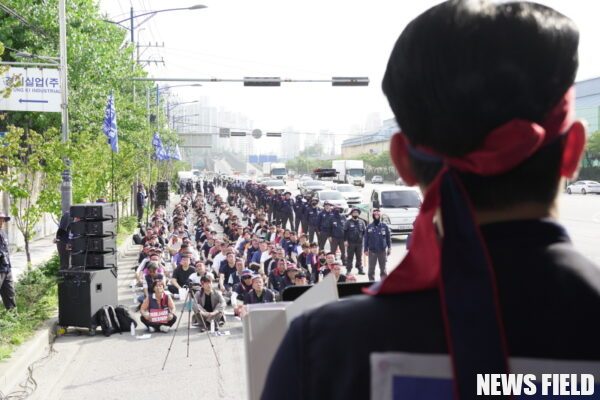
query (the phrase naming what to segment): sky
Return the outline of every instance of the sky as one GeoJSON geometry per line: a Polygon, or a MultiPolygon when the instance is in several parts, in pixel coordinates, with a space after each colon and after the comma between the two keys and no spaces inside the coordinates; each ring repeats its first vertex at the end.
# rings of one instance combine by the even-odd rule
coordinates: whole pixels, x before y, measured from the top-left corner
{"type": "MultiPolygon", "coordinates": [[[[370,78],[369,87],[333,87],[327,83],[283,83],[281,87],[244,87],[242,83],[203,83],[202,87],[175,88],[171,90],[179,101],[191,101],[207,97],[211,105],[247,115],[262,131],[280,131],[289,127],[306,132],[331,131],[342,135],[370,129],[366,121],[391,118],[392,114],[381,90],[381,81],[392,46],[407,23],[439,1],[423,0],[302,0],[99,0],[100,8],[113,21],[128,18],[131,5],[135,13],[202,4],[208,8],[192,11],[176,11],[160,13],[136,28],[136,39],[140,44],[157,43],[165,46],[145,49],[140,59],[164,60],[164,65],[147,65],[146,69],[152,77],[175,78],[207,78],[236,79],[256,76],[295,79],[329,79],[334,76],[366,76],[370,78]]],[[[600,0],[546,0],[539,2],[554,8],[573,19],[581,31],[578,80],[600,76],[600,52],[598,48],[600,0]]]]}

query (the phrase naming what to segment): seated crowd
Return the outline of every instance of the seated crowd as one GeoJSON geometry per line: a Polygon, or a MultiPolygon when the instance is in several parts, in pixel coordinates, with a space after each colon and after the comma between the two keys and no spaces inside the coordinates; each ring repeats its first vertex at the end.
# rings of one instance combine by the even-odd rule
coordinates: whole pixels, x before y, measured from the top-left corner
{"type": "Polygon", "coordinates": [[[176,321],[174,299],[186,300],[192,302],[195,324],[203,331],[212,326],[217,330],[225,324],[225,306],[231,305],[236,316],[241,315],[244,305],[278,301],[286,287],[297,285],[309,285],[332,272],[338,282],[352,281],[354,276],[342,274],[341,263],[332,252],[327,253],[315,243],[309,243],[306,233],[285,229],[279,220],[256,202],[255,190],[266,190],[258,185],[216,179],[187,188],[169,214],[163,205],[156,206],[146,227],[141,227],[142,245],[136,270],[136,286],[144,292],[137,296],[142,323],[151,331],[168,332],[176,321]],[[221,192],[227,195],[216,194],[215,187],[222,186],[221,192]]]}

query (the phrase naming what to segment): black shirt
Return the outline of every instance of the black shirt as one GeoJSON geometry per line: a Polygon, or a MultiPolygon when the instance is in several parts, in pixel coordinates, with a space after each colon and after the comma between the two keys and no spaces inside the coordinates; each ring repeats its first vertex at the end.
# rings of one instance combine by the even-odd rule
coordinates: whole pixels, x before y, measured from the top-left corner
{"type": "MultiPolygon", "coordinates": [[[[285,392],[287,399],[329,399],[370,398],[370,354],[374,352],[406,352],[432,354],[448,354],[439,295],[437,289],[382,296],[359,296],[329,304],[304,314],[293,321],[272,363],[262,399],[275,399],[285,392]],[[336,379],[331,380],[331,371],[336,371],[336,379]]],[[[574,250],[566,233],[561,226],[548,220],[530,220],[490,224],[481,227],[495,271],[500,307],[510,356],[555,359],[586,360],[600,360],[600,319],[592,317],[600,308],[600,269],[574,250]]]]}
{"type": "Polygon", "coordinates": [[[175,278],[180,286],[186,285],[188,281],[190,275],[192,275],[195,271],[192,267],[188,267],[188,269],[186,270],[182,270],[184,269],[180,266],[173,271],[172,277],[175,278]]]}
{"type": "Polygon", "coordinates": [[[211,312],[213,311],[213,307],[211,297],[211,295],[205,293],[205,297],[204,308],[207,312],[211,312]]]}

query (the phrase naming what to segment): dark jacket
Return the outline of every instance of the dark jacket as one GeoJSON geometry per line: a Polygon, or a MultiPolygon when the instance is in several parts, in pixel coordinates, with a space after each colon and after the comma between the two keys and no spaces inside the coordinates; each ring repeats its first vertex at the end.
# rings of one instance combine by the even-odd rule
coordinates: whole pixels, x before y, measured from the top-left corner
{"type": "Polygon", "coordinates": [[[334,212],[331,220],[331,237],[338,239],[344,239],[344,228],[346,220],[345,216],[339,213],[334,212]]]}
{"type": "Polygon", "coordinates": [[[262,303],[275,302],[275,294],[270,289],[264,288],[262,296],[259,298],[256,294],[254,290],[251,291],[245,295],[244,300],[244,304],[251,304],[262,303]]]}
{"type": "Polygon", "coordinates": [[[382,222],[377,223],[377,224],[373,222],[367,226],[367,231],[364,237],[364,241],[363,246],[364,251],[379,252],[384,251],[388,248],[391,248],[391,238],[390,231],[386,224],[382,222]]]}
{"type": "Polygon", "coordinates": [[[346,221],[344,228],[344,240],[352,244],[362,244],[366,230],[366,227],[364,221],[360,219],[350,219],[346,221]]]}
{"type": "MultiPolygon", "coordinates": [[[[393,295],[377,296],[359,296],[329,304],[304,314],[293,321],[271,365],[262,399],[278,399],[285,391],[287,399],[368,399],[370,395],[370,354],[377,352],[402,352],[432,354],[448,354],[438,289],[431,289],[393,295]],[[366,337],[370,338],[357,347],[355,341],[366,337]],[[336,371],[336,379],[331,379],[331,371],[336,371]],[[362,318],[348,318],[351,314],[362,318]],[[329,353],[336,357],[323,357],[329,353]]],[[[588,360],[600,361],[600,319],[590,317],[600,309],[600,269],[574,250],[566,233],[559,225],[548,221],[532,220],[491,224],[480,227],[495,270],[501,314],[511,356],[553,359],[588,360]]]]}
{"type": "Polygon", "coordinates": [[[331,225],[333,218],[333,212],[327,212],[323,210],[319,213],[317,223],[317,230],[322,234],[329,236],[331,235],[331,231],[332,225],[331,225]]]}

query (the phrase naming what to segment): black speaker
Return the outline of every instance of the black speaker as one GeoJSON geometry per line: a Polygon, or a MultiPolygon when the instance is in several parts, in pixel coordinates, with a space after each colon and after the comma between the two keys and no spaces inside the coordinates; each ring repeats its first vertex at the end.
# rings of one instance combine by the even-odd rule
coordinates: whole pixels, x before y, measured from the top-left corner
{"type": "Polygon", "coordinates": [[[94,203],[90,204],[85,204],[75,205],[71,206],[70,211],[70,215],[72,218],[77,217],[84,219],[91,220],[95,220],[116,219],[116,208],[114,203],[94,203]]]}
{"type": "Polygon", "coordinates": [[[157,182],[156,187],[158,192],[159,191],[162,189],[162,190],[167,191],[169,190],[169,182],[165,181],[160,181],[162,182],[157,182]]]}
{"type": "Polygon", "coordinates": [[[83,267],[87,269],[108,269],[117,267],[117,261],[116,252],[96,253],[98,252],[84,252],[72,253],[71,256],[71,265],[78,267],[83,267]]]}
{"type": "Polygon", "coordinates": [[[59,302],[59,325],[65,327],[82,327],[95,329],[95,321],[93,321],[93,316],[102,306],[107,305],[117,306],[118,302],[118,296],[117,273],[116,269],[87,271],[65,270],[59,272],[58,292],[59,302]]]}
{"type": "Polygon", "coordinates": [[[73,222],[71,225],[71,231],[76,235],[110,236],[116,235],[116,220],[107,220],[93,221],[88,220],[84,221],[73,222]]]}
{"type": "Polygon", "coordinates": [[[100,237],[88,236],[80,236],[73,239],[73,253],[84,252],[86,251],[91,252],[116,252],[116,242],[113,236],[100,237]]]}

